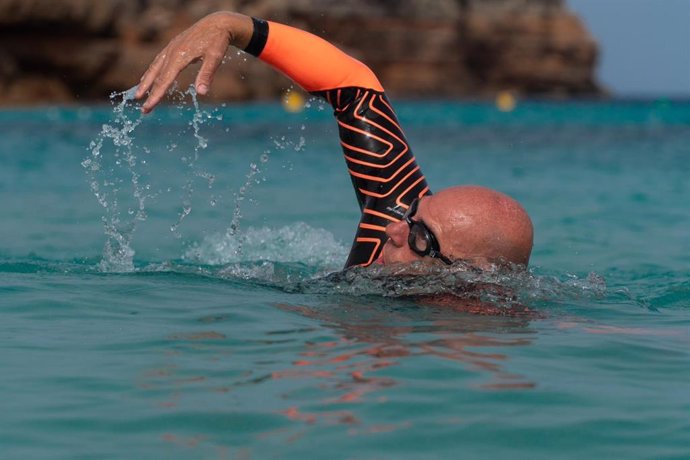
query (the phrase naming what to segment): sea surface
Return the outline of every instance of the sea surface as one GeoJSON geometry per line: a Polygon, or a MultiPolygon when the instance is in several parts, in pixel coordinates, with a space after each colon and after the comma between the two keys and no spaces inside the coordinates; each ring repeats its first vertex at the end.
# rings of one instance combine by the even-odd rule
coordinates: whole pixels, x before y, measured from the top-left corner
{"type": "Polygon", "coordinates": [[[104,105],[0,110],[0,372],[0,459],[290,459],[567,458],[690,459],[690,101],[520,102],[512,112],[501,112],[492,103],[441,101],[393,101],[415,154],[433,190],[460,183],[490,186],[517,198],[531,214],[536,231],[530,273],[477,273],[462,267],[416,276],[378,270],[341,272],[359,215],[329,108],[314,100],[296,114],[279,104],[198,105],[191,94],[179,94],[173,103],[144,118],[120,95],[104,105]],[[442,306],[420,294],[447,293],[468,282],[499,286],[514,294],[509,299],[488,295],[491,310],[468,312],[460,296],[455,304],[442,306]]]}

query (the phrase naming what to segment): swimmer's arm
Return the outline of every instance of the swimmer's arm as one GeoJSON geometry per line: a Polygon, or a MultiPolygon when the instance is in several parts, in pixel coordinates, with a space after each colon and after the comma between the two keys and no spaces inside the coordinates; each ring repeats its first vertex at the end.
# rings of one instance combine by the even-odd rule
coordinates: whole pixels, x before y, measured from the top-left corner
{"type": "Polygon", "coordinates": [[[343,52],[328,42],[310,33],[278,23],[255,20],[248,16],[227,12],[220,12],[205,17],[172,40],[158,55],[143,76],[136,94],[138,100],[150,92],[142,108],[144,113],[150,112],[161,100],[180,72],[193,62],[202,61],[202,65],[196,79],[195,85],[198,93],[205,95],[229,45],[248,51],[282,72],[309,92],[314,92],[347,87],[358,87],[384,91],[375,75],[367,66],[343,52]]]}
{"type": "Polygon", "coordinates": [[[195,84],[197,92],[202,95],[207,94],[214,75],[221,63],[229,45],[244,49],[249,45],[254,29],[252,20],[249,16],[228,12],[218,12],[205,17],[173,39],[156,57],[142,77],[135,98],[140,99],[149,93],[142,107],[144,113],[150,112],[162,99],[181,71],[194,62],[203,61],[196,79],[195,84]]]}
{"type": "Polygon", "coordinates": [[[252,42],[246,50],[286,75],[307,91],[313,93],[350,87],[370,89],[383,93],[383,88],[373,71],[363,63],[345,53],[329,42],[308,32],[282,24],[254,19],[252,42]]]}

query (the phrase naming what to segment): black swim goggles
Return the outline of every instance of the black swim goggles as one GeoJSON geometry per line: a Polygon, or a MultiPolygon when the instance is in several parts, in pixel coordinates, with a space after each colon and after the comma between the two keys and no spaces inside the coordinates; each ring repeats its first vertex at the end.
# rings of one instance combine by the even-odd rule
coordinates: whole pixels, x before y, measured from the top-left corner
{"type": "Polygon", "coordinates": [[[403,220],[407,223],[409,227],[408,244],[411,250],[422,257],[427,256],[434,258],[438,258],[446,264],[451,265],[452,261],[441,253],[439,244],[434,234],[424,222],[420,220],[412,220],[417,211],[419,199],[415,198],[411,203],[409,207],[403,216],[403,220]]]}

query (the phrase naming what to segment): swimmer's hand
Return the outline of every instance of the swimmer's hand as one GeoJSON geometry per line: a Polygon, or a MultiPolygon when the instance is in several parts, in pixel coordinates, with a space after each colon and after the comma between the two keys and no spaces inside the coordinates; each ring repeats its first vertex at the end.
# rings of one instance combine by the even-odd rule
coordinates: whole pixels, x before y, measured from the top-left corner
{"type": "Polygon", "coordinates": [[[136,100],[147,96],[142,108],[143,113],[150,113],[162,99],[181,71],[194,62],[203,61],[195,81],[196,93],[203,95],[207,94],[214,75],[222,61],[229,45],[244,49],[249,44],[253,31],[253,23],[250,17],[230,12],[218,12],[205,17],[177,36],[158,54],[142,77],[135,95],[136,100]]]}

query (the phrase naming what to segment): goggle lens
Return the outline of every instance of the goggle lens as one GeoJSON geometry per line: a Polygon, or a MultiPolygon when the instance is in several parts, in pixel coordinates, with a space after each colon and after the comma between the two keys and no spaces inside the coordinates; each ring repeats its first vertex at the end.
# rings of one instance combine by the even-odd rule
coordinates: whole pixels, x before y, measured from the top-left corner
{"type": "Polygon", "coordinates": [[[408,244],[411,250],[423,257],[429,255],[433,258],[438,258],[448,265],[452,264],[451,260],[440,253],[440,248],[437,239],[423,221],[413,221],[411,218],[416,214],[418,206],[419,199],[415,199],[411,203],[408,209],[403,216],[403,220],[407,223],[409,227],[408,244]]]}

